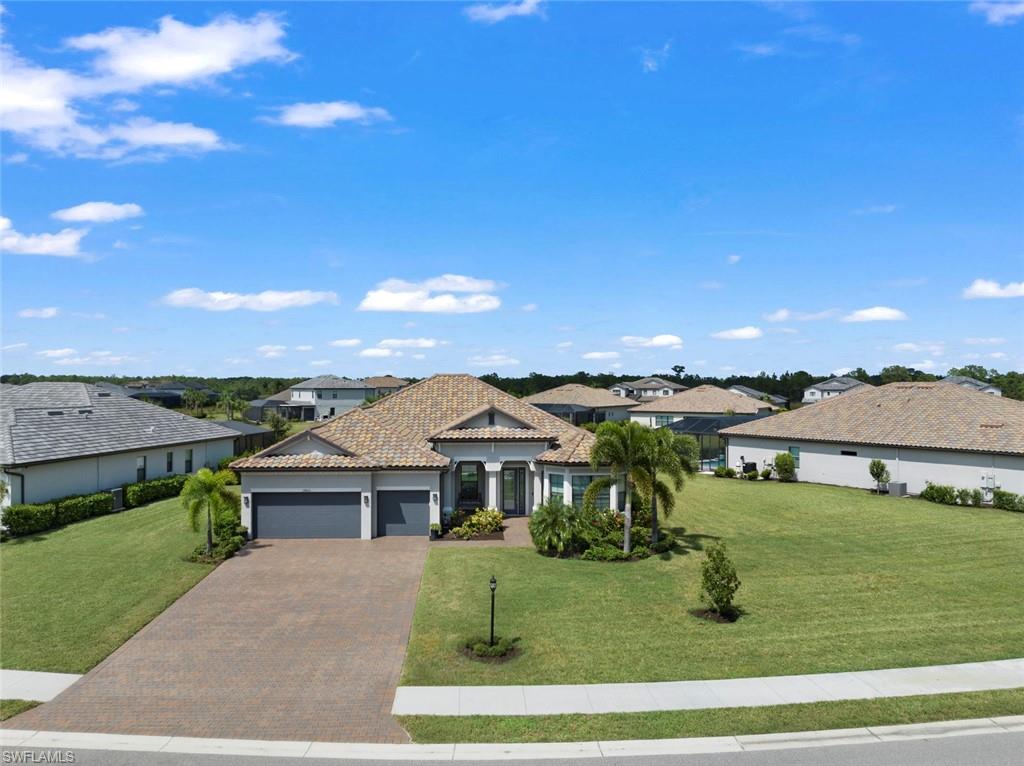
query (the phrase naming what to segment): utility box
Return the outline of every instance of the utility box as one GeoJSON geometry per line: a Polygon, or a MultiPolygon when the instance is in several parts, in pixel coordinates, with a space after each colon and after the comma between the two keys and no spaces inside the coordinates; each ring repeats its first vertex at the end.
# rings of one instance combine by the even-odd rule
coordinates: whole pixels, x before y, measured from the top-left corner
{"type": "Polygon", "coordinates": [[[889,495],[896,497],[903,497],[907,496],[907,482],[889,482],[887,486],[889,495]]]}
{"type": "Polygon", "coordinates": [[[112,512],[118,512],[124,510],[123,496],[124,492],[123,487],[118,487],[110,490],[113,500],[112,512]]]}

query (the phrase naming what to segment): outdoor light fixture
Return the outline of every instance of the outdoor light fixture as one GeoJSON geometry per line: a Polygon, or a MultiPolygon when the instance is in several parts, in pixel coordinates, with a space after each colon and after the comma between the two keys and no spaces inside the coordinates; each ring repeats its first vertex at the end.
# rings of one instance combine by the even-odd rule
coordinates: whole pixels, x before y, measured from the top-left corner
{"type": "Polygon", "coordinates": [[[249,509],[250,505],[250,496],[248,495],[244,495],[243,497],[243,501],[245,508],[249,509]]]}
{"type": "Polygon", "coordinates": [[[363,505],[369,507],[370,503],[370,497],[368,494],[364,494],[363,497],[363,505]]]}
{"type": "Polygon", "coordinates": [[[431,494],[431,501],[434,505],[438,504],[439,499],[438,494],[437,492],[431,494]]]}
{"type": "Polygon", "coordinates": [[[493,647],[495,643],[494,630],[495,600],[495,594],[497,586],[497,581],[494,575],[491,576],[489,583],[491,594],[490,634],[489,645],[493,647]]]}

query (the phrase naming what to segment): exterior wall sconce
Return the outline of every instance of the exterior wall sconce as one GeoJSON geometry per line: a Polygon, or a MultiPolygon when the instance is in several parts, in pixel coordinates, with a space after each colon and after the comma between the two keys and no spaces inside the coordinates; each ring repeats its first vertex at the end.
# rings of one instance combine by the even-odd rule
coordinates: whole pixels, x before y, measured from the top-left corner
{"type": "Polygon", "coordinates": [[[432,492],[431,495],[431,503],[436,506],[439,502],[439,496],[437,492],[432,492]]]}
{"type": "Polygon", "coordinates": [[[364,494],[363,497],[363,505],[367,507],[371,506],[370,505],[370,495],[368,494],[364,494]]]}
{"type": "Polygon", "coordinates": [[[243,503],[245,508],[248,509],[250,506],[250,496],[248,495],[243,495],[243,503]]]}

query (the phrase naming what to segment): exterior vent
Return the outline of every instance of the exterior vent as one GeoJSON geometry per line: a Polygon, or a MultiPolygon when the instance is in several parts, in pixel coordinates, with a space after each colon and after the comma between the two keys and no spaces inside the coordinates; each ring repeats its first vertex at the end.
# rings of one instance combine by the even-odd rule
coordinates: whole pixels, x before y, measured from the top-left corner
{"type": "Polygon", "coordinates": [[[46,412],[50,416],[60,416],[64,414],[64,412],[60,410],[54,410],[46,412]]]}
{"type": "Polygon", "coordinates": [[[79,409],[77,414],[86,415],[92,414],[93,411],[90,409],[79,409]]]}
{"type": "Polygon", "coordinates": [[[100,398],[108,398],[112,395],[108,392],[98,392],[97,395],[100,398]]]}

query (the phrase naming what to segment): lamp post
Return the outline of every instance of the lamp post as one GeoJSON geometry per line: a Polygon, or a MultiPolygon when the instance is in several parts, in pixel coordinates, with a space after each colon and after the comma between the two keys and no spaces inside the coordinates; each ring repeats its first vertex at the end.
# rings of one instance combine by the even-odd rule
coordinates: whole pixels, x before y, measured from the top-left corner
{"type": "Polygon", "coordinates": [[[494,575],[491,576],[489,583],[491,594],[490,632],[489,646],[494,646],[495,642],[494,629],[495,599],[495,594],[497,586],[497,581],[494,575]]]}

